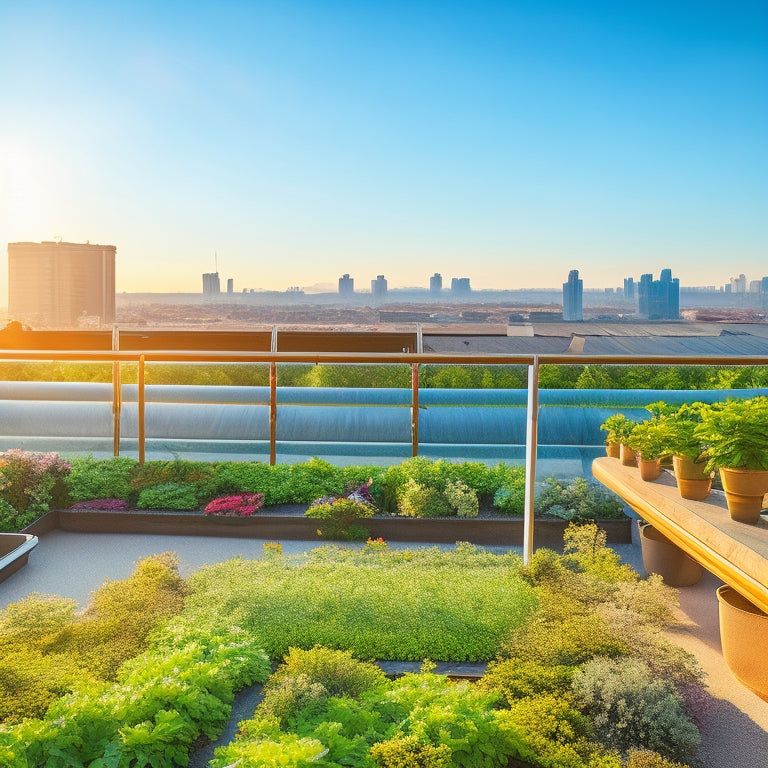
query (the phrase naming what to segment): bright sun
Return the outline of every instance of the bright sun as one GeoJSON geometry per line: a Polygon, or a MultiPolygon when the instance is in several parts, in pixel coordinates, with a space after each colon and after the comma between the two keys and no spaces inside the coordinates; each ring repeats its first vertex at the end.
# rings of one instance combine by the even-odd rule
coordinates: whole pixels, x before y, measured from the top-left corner
{"type": "Polygon", "coordinates": [[[54,220],[55,198],[51,183],[51,173],[46,169],[44,158],[20,141],[0,140],[0,233],[0,239],[6,237],[11,241],[18,238],[40,237],[40,233],[47,235],[54,220]]]}

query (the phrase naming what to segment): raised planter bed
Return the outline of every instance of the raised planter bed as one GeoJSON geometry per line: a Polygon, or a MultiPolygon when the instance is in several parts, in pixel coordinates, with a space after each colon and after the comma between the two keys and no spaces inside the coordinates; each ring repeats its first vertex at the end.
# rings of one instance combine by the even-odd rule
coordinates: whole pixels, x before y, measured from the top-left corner
{"type": "Polygon", "coordinates": [[[27,563],[30,552],[38,543],[37,535],[21,532],[23,533],[0,533],[0,583],[17,571],[27,563]]]}
{"type": "MultiPolygon", "coordinates": [[[[37,535],[55,529],[75,532],[190,535],[265,539],[310,540],[325,541],[317,535],[318,521],[304,516],[302,512],[288,512],[278,509],[267,509],[249,517],[206,516],[201,513],[85,511],[55,510],[24,530],[37,535]]],[[[418,519],[398,517],[376,517],[360,521],[374,539],[380,537],[388,541],[430,543],[452,543],[466,541],[481,545],[523,545],[523,518],[480,517],[471,519],[449,518],[418,519]]],[[[560,549],[567,521],[541,518],[534,521],[536,545],[560,549]]],[[[631,543],[631,520],[627,519],[598,521],[599,526],[606,530],[609,543],[631,543]]]]}

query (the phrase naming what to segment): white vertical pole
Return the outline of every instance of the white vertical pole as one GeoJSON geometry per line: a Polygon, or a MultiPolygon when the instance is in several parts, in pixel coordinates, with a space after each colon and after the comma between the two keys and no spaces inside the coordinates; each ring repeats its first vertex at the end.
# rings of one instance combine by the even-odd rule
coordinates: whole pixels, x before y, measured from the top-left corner
{"type": "Polygon", "coordinates": [[[536,467],[537,445],[539,363],[538,356],[535,356],[533,362],[528,371],[528,389],[526,431],[525,495],[523,558],[524,565],[528,565],[533,555],[534,543],[534,502],[536,467]]]}

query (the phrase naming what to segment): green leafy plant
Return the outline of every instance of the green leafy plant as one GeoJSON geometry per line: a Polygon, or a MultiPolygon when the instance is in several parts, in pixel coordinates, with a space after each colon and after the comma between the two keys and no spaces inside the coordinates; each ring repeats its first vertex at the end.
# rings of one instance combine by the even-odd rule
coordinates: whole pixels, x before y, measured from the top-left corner
{"type": "Polygon", "coordinates": [[[694,433],[707,447],[707,471],[721,467],[768,470],[768,397],[758,396],[747,400],[730,399],[701,408],[702,422],[695,427],[694,433]]]}
{"type": "Polygon", "coordinates": [[[536,499],[536,511],[541,514],[549,514],[568,520],[582,521],[600,519],[619,519],[624,518],[623,505],[616,495],[607,491],[601,486],[584,478],[574,478],[567,484],[551,475],[543,481],[541,489],[536,499]]]}
{"type": "Polygon", "coordinates": [[[607,432],[606,441],[607,445],[617,444],[625,441],[635,427],[636,422],[625,415],[626,414],[618,413],[610,416],[600,425],[600,429],[607,432]]]}
{"type": "Polygon", "coordinates": [[[131,493],[131,477],[137,462],[133,459],[125,457],[114,457],[106,460],[96,459],[92,456],[74,458],[71,463],[71,471],[65,481],[71,499],[74,503],[96,499],[107,499],[111,498],[127,500],[131,493]]]}
{"type": "Polygon", "coordinates": [[[399,510],[400,514],[407,517],[424,518],[444,517],[450,516],[453,511],[451,505],[444,492],[445,483],[442,483],[443,489],[423,485],[410,477],[399,491],[399,510]]]}
{"type": "Polygon", "coordinates": [[[644,460],[654,461],[672,453],[667,437],[666,416],[659,416],[637,423],[626,438],[626,442],[634,451],[639,452],[644,460]]]}
{"type": "Polygon", "coordinates": [[[185,483],[172,482],[146,488],[139,494],[137,506],[144,509],[191,510],[199,509],[199,503],[193,486],[185,483]]]}
{"type": "Polygon", "coordinates": [[[447,480],[444,494],[447,501],[456,516],[461,517],[477,517],[479,513],[479,504],[477,492],[461,480],[447,480]]]}
{"type": "Polygon", "coordinates": [[[369,504],[352,498],[340,497],[327,502],[319,503],[309,507],[306,512],[306,516],[321,521],[317,533],[324,538],[338,540],[364,540],[368,538],[369,532],[361,526],[355,524],[360,520],[372,517],[376,510],[369,504]]]}

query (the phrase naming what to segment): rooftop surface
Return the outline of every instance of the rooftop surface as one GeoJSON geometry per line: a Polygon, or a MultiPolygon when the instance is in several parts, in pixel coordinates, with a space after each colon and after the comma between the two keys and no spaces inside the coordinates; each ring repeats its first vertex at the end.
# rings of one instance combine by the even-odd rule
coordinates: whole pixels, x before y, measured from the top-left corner
{"type": "MultiPolygon", "coordinates": [[[[73,598],[83,607],[88,601],[89,595],[106,580],[124,579],[131,573],[134,563],[150,555],[171,550],[180,557],[180,573],[185,576],[204,566],[234,557],[259,558],[263,552],[264,540],[187,536],[107,534],[83,534],[55,531],[41,537],[39,545],[31,554],[27,565],[0,585],[0,608],[23,598],[31,592],[51,593],[73,598]]],[[[735,680],[723,662],[719,636],[718,609],[715,591],[721,582],[709,573],[698,584],[680,590],[679,625],[667,632],[669,639],[694,654],[707,674],[710,700],[699,725],[702,733],[701,768],[758,768],[768,765],[768,705],[735,680]]],[[[642,574],[642,559],[639,544],[614,545],[622,558],[642,574]]],[[[282,541],[285,554],[300,554],[318,546],[316,541],[282,541]]],[[[248,716],[247,707],[254,697],[245,695],[235,719],[248,716]]],[[[422,547],[429,545],[392,543],[393,548],[422,547]]]]}

